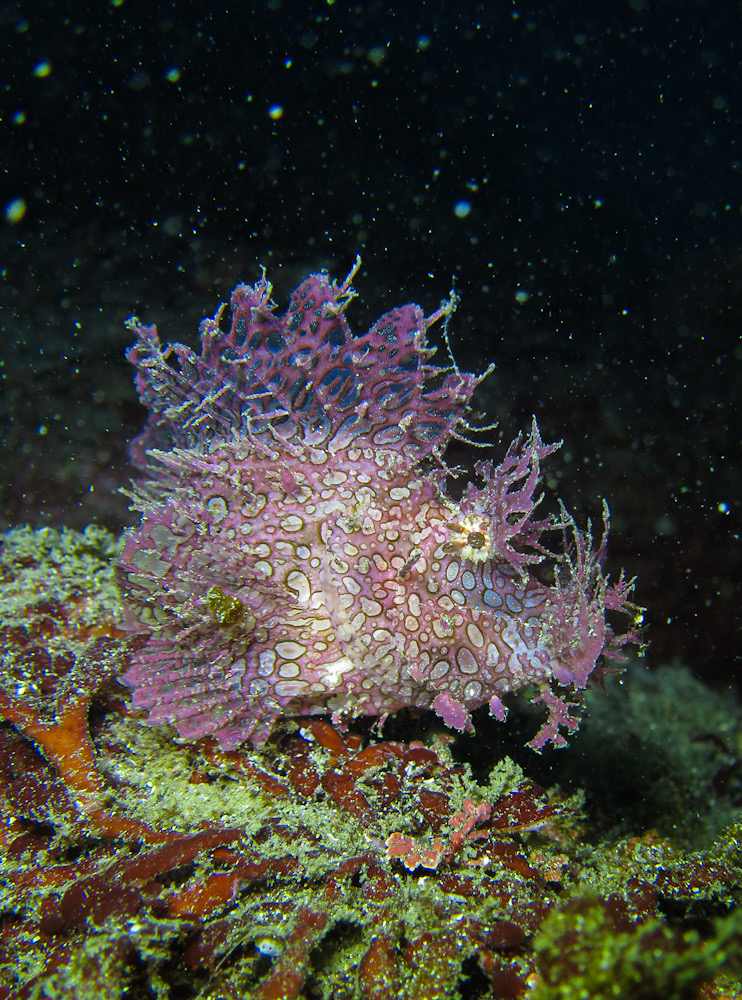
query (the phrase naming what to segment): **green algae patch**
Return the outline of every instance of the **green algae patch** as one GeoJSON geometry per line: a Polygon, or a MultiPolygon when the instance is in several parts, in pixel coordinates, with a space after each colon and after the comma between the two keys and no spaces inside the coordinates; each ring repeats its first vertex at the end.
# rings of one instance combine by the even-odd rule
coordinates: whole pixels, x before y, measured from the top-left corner
{"type": "Polygon", "coordinates": [[[91,525],[83,531],[46,528],[35,530],[26,527],[10,530],[0,538],[0,652],[3,662],[2,688],[11,696],[28,700],[40,698],[49,686],[51,677],[65,675],[95,639],[115,633],[124,616],[112,566],[120,550],[120,540],[104,529],[91,525]]]}
{"type": "Polygon", "coordinates": [[[742,947],[742,914],[738,911],[716,922],[710,935],[705,939],[694,929],[681,931],[654,917],[631,921],[614,907],[610,899],[583,897],[558,907],[549,914],[533,941],[539,978],[531,1000],[617,1000],[630,997],[634,1000],[694,1000],[701,986],[720,973],[737,973],[740,968],[739,952],[742,947]]]}
{"type": "Polygon", "coordinates": [[[122,607],[114,576],[113,564],[120,554],[122,541],[104,528],[92,525],[82,531],[48,528],[34,530],[28,527],[15,528],[5,533],[0,540],[0,622],[10,624],[18,614],[42,602],[54,601],[63,604],[86,598],[84,623],[90,625],[98,621],[121,620],[122,607]]]}
{"type": "Polygon", "coordinates": [[[704,686],[683,664],[661,665],[648,669],[634,660],[622,675],[606,677],[605,686],[586,691],[587,712],[568,754],[559,756],[556,780],[584,790],[591,814],[603,817],[598,836],[615,838],[651,829],[691,850],[707,847],[738,814],[742,788],[742,773],[736,763],[742,755],[742,729],[739,702],[730,692],[716,691],[704,686]]]}

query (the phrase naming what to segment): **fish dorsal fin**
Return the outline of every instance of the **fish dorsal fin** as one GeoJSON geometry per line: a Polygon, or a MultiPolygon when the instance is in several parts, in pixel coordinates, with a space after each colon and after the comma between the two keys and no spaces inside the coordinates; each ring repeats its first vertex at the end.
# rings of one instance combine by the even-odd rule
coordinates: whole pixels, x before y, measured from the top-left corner
{"type": "Polygon", "coordinates": [[[139,338],[127,355],[138,367],[137,382],[141,399],[151,409],[149,425],[132,445],[134,461],[146,466],[146,450],[207,447],[215,438],[227,440],[242,436],[271,448],[276,441],[288,447],[319,448],[334,453],[351,448],[392,449],[412,463],[429,454],[439,457],[460,423],[464,423],[469,400],[481,377],[459,371],[455,364],[443,369],[428,363],[435,350],[427,345],[427,329],[454,310],[454,297],[427,319],[419,306],[410,303],[387,312],[363,336],[353,337],[345,317],[345,308],[354,296],[349,277],[341,286],[320,272],[307,277],[292,294],[287,312],[279,316],[270,298],[272,288],[264,276],[254,285],[238,285],[231,297],[232,320],[227,332],[222,328],[223,306],[212,319],[201,321],[201,355],[180,344],[162,348],[155,328],[131,319],[129,325],[139,338]]]}

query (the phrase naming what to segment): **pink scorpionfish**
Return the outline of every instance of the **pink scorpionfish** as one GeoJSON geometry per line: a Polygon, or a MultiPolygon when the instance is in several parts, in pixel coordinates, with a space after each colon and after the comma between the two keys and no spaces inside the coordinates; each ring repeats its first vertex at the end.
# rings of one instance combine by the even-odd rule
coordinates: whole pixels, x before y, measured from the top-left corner
{"type": "Polygon", "coordinates": [[[470,712],[484,703],[499,720],[505,717],[504,695],[529,685],[549,716],[530,746],[565,745],[560,728],[576,729],[571,692],[584,688],[599,658],[635,637],[615,635],[604,619],[606,610],[631,611],[629,581],[609,584],[600,569],[606,537],[594,552],[590,532],[580,532],[569,517],[534,519],[541,461],[560,445],[544,445],[534,420],[530,435],[517,437],[499,465],[482,460],[458,503],[446,494],[445,445],[472,429],[466,421],[470,397],[483,377],[431,365],[426,330],[454,310],[454,297],[428,318],[413,304],[391,310],[360,338],[351,335],[345,316],[358,263],[342,286],[322,274],[311,274],[292,294],[287,312],[278,317],[265,276],[254,286],[239,285],[231,296],[232,323],[222,324],[224,307],[201,324],[201,354],[179,344],[163,347],[154,327],[128,322],[137,339],[127,356],[136,365],[139,396],[150,412],[147,428],[132,444],[133,459],[145,474],[131,494],[142,521],[129,531],[119,569],[132,630],[142,634],[123,679],[152,724],[171,723],[184,741],[211,734],[227,749],[247,739],[262,745],[278,716],[331,712],[336,720],[352,715],[385,716],[406,705],[433,710],[453,729],[472,730],[470,712]],[[543,533],[555,529],[563,535],[562,554],[555,557],[542,542],[543,533]],[[534,564],[553,559],[552,586],[531,573],[534,564]]]}

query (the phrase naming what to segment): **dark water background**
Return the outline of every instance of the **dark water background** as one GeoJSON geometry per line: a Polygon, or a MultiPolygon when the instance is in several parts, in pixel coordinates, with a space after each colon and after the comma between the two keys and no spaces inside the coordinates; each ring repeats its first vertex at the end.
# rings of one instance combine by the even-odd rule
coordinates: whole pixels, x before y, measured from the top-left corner
{"type": "Polygon", "coordinates": [[[253,4],[86,2],[0,2],[0,147],[3,159],[0,234],[0,341],[2,353],[0,516],[3,522],[81,526],[93,520],[117,529],[132,519],[116,489],[129,479],[125,445],[143,420],[122,354],[129,340],[121,321],[133,312],[158,324],[163,338],[195,342],[197,320],[214,311],[238,280],[253,281],[265,264],[279,303],[305,273],[323,266],[342,278],[360,251],[364,262],[349,320],[359,332],[385,309],[411,299],[433,311],[454,282],[462,301],[450,333],[461,368],[498,367],[476,401],[499,425],[504,443],[536,413],[546,440],[565,438],[564,449],[550,461],[549,483],[580,517],[598,516],[603,495],[614,512],[610,569],[639,574],[638,599],[649,607],[651,661],[680,659],[721,688],[740,680],[740,434],[742,271],[742,17],[738,4],[713,2],[448,2],[388,4],[290,0],[253,4]]]}

